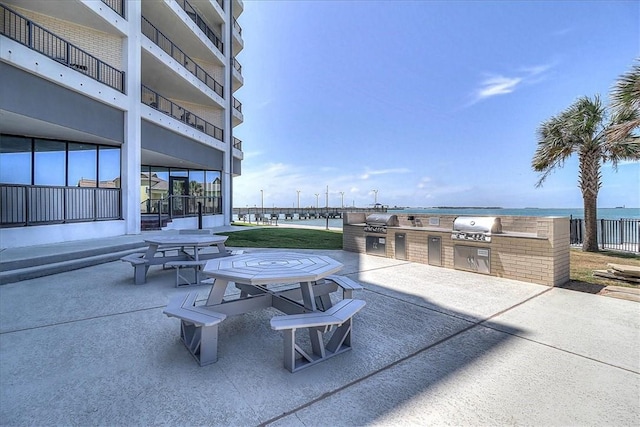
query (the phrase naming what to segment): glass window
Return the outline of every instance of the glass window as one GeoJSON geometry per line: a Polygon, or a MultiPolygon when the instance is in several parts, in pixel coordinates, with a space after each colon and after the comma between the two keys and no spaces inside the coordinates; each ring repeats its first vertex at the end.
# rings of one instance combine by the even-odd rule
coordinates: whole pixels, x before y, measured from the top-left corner
{"type": "Polygon", "coordinates": [[[154,167],[150,167],[150,185],[149,183],[150,198],[153,200],[157,200],[166,198],[169,194],[168,190],[169,186],[169,172],[168,168],[154,167]]]}
{"type": "Polygon", "coordinates": [[[207,171],[206,174],[205,186],[206,188],[206,196],[221,197],[221,173],[218,171],[207,171]]]}
{"type": "Polygon", "coordinates": [[[68,185],[82,187],[97,187],[97,145],[74,143],[68,143],[68,185]]]}
{"type": "Polygon", "coordinates": [[[34,185],[65,186],[66,155],[66,143],[62,142],[36,139],[34,147],[35,148],[34,161],[34,185]]]}
{"type": "Polygon", "coordinates": [[[99,176],[99,187],[108,188],[121,188],[120,180],[121,182],[120,171],[120,156],[121,150],[119,147],[99,146],[98,166],[99,176]]]}
{"type": "Polygon", "coordinates": [[[204,171],[189,171],[189,194],[193,196],[204,196],[205,185],[204,176],[205,175],[204,171]]]}
{"type": "Polygon", "coordinates": [[[0,182],[8,184],[18,184],[31,185],[31,139],[4,135],[0,135],[0,182]]]}

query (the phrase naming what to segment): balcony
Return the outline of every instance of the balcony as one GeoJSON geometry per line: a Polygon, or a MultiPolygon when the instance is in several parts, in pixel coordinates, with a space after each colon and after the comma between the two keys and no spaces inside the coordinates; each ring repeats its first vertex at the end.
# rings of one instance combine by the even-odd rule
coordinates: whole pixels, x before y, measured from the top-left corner
{"type": "Polygon", "coordinates": [[[126,0],[102,0],[103,4],[104,3],[117,13],[124,18],[125,17],[124,12],[124,1],[126,0]]]}
{"type": "Polygon", "coordinates": [[[192,74],[205,84],[217,94],[223,98],[223,86],[219,83],[192,59],[188,56],[168,38],[153,25],[146,18],[142,17],[142,33],[185,68],[192,74]]]}
{"type": "Polygon", "coordinates": [[[141,98],[143,103],[158,111],[163,113],[192,127],[220,141],[223,141],[224,135],[224,130],[208,122],[184,108],[159,94],[146,86],[141,86],[142,91],[141,98]]]}
{"type": "Polygon", "coordinates": [[[242,151],[242,141],[239,139],[235,137],[233,137],[233,148],[237,149],[241,151],[242,151]]]}
{"type": "Polygon", "coordinates": [[[103,62],[97,58],[21,15],[5,7],[0,4],[0,34],[5,36],[64,65],[97,81],[124,93],[124,85],[125,73],[103,62]]]}
{"type": "Polygon", "coordinates": [[[196,24],[205,35],[216,47],[220,52],[224,54],[224,45],[222,41],[218,35],[208,26],[206,22],[197,12],[195,8],[186,0],[175,0],[179,5],[196,24]]]}

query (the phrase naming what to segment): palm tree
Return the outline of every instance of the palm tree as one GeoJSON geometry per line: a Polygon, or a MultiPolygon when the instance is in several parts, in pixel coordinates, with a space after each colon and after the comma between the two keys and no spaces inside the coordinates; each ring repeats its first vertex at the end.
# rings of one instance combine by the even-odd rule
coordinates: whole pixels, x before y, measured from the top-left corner
{"type": "Polygon", "coordinates": [[[601,163],[611,162],[614,167],[622,160],[636,160],[640,158],[640,151],[637,143],[629,143],[628,139],[608,139],[608,130],[611,123],[607,121],[607,110],[602,104],[598,96],[592,99],[587,97],[580,98],[564,111],[543,122],[538,129],[538,146],[532,161],[533,170],[543,173],[535,187],[540,187],[551,172],[557,167],[562,167],[565,160],[575,153],[578,155],[579,163],[578,185],[582,192],[584,208],[585,232],[583,243],[583,251],[598,252],[597,235],[597,200],[598,192],[601,187],[601,163]]]}
{"type": "Polygon", "coordinates": [[[611,94],[611,105],[613,113],[613,124],[608,131],[607,138],[611,140],[622,141],[626,140],[631,143],[638,143],[638,136],[633,134],[640,126],[640,62],[637,62],[628,73],[622,75],[614,87],[611,94]]]}

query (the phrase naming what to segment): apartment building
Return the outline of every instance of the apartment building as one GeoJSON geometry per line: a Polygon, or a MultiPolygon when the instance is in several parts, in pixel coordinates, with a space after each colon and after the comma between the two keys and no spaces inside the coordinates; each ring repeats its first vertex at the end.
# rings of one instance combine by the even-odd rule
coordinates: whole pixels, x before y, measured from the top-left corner
{"type": "Polygon", "coordinates": [[[0,0],[0,244],[2,248],[140,233],[147,223],[173,228],[194,228],[200,219],[205,228],[229,224],[232,217],[232,179],[241,174],[242,142],[233,136],[233,128],[243,123],[242,104],[233,95],[243,85],[242,68],[236,57],[243,49],[242,30],[237,20],[244,8],[242,0],[0,0]]]}

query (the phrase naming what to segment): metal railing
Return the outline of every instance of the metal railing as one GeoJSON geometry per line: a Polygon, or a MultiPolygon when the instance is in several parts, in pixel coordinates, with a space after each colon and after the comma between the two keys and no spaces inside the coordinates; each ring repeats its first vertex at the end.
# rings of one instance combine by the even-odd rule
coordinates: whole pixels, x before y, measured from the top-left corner
{"type": "Polygon", "coordinates": [[[238,112],[242,113],[242,104],[237,98],[233,97],[233,108],[237,110],[238,112]]]}
{"type": "Polygon", "coordinates": [[[97,58],[47,30],[30,20],[0,4],[0,33],[40,53],[117,90],[124,93],[124,85],[125,73],[103,62],[97,58]]]}
{"type": "Polygon", "coordinates": [[[242,150],[242,141],[239,139],[235,137],[233,137],[233,148],[235,148],[239,150],[242,150]]]}
{"type": "Polygon", "coordinates": [[[121,219],[121,190],[112,188],[49,186],[35,186],[7,184],[1,184],[0,189],[0,227],[13,227],[48,224],[121,219]]]}
{"type": "Polygon", "coordinates": [[[187,0],[176,0],[181,7],[187,14],[196,24],[210,41],[212,42],[221,53],[224,53],[224,45],[220,38],[216,34],[206,23],[204,19],[197,13],[195,9],[191,6],[187,0]]]}
{"type": "Polygon", "coordinates": [[[238,32],[241,37],[242,34],[242,29],[241,27],[235,18],[233,18],[233,28],[238,32]]]}
{"type": "Polygon", "coordinates": [[[234,57],[232,60],[233,67],[241,74],[242,72],[242,65],[238,62],[236,58],[234,57]]]}
{"type": "MultiPolygon", "coordinates": [[[[629,252],[640,253],[640,219],[627,219],[623,218],[618,220],[604,219],[598,220],[598,229],[597,233],[598,239],[598,246],[602,249],[606,249],[629,252]]],[[[571,218],[570,221],[570,243],[574,245],[579,245],[583,243],[584,235],[584,220],[571,218]]]]}
{"type": "Polygon", "coordinates": [[[223,142],[224,136],[224,130],[208,122],[173,102],[147,87],[142,85],[142,91],[141,98],[143,103],[174,118],[183,122],[188,125],[197,129],[223,142]]]}
{"type": "Polygon", "coordinates": [[[200,196],[178,195],[170,195],[160,199],[148,199],[141,202],[141,213],[146,214],[157,214],[160,222],[163,216],[171,219],[198,216],[200,212],[198,204],[201,204],[201,213],[204,215],[222,214],[222,197],[218,196],[200,196]]]}
{"type": "Polygon", "coordinates": [[[124,18],[125,17],[124,12],[124,4],[125,0],[102,0],[103,4],[104,3],[113,10],[117,13],[124,18]]]}
{"type": "Polygon", "coordinates": [[[146,18],[142,17],[142,33],[179,63],[191,73],[210,88],[221,97],[223,97],[223,86],[219,83],[192,59],[188,56],[168,38],[153,25],[146,18]]]}

